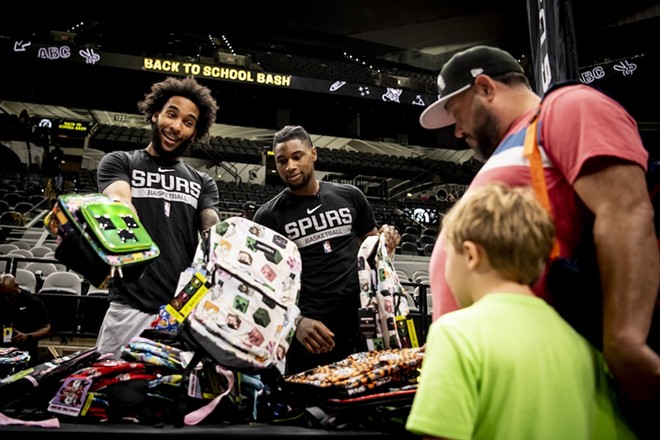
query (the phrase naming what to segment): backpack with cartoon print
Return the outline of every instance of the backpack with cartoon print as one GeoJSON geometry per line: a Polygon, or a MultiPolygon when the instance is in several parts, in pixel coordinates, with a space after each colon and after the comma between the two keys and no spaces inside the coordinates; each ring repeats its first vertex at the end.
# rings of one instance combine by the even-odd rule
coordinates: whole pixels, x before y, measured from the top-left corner
{"type": "Polygon", "coordinates": [[[404,296],[404,291],[395,269],[394,264],[388,253],[385,236],[381,234],[367,237],[362,243],[357,255],[358,275],[360,286],[360,330],[369,350],[380,350],[392,348],[410,348],[419,346],[416,329],[410,313],[409,305],[404,296]]]}
{"type": "Polygon", "coordinates": [[[180,335],[193,347],[224,367],[242,370],[257,370],[282,365],[295,331],[295,321],[300,313],[297,303],[300,289],[302,263],[297,245],[285,237],[268,228],[241,217],[231,217],[218,224],[200,241],[194,263],[183,275],[190,279],[166,307],[166,311],[180,323],[180,335]]]}
{"type": "Polygon", "coordinates": [[[147,265],[159,256],[160,251],[136,215],[127,204],[114,200],[108,196],[100,193],[84,194],[73,193],[59,196],[51,211],[44,220],[44,226],[51,236],[57,239],[58,246],[55,252],[55,258],[63,263],[69,268],[84,276],[95,287],[107,287],[109,282],[114,279],[120,279],[126,282],[137,279],[147,265]]]}

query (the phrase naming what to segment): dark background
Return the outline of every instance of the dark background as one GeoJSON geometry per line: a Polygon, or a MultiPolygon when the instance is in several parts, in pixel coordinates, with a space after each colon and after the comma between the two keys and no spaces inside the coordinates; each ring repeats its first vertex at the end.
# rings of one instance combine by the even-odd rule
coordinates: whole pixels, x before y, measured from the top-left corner
{"type": "MultiPolygon", "coordinates": [[[[478,43],[500,46],[523,59],[531,57],[526,0],[449,2],[428,0],[363,2],[339,0],[331,2],[284,1],[280,2],[220,4],[183,3],[169,7],[159,4],[139,13],[120,4],[105,5],[103,13],[86,13],[77,8],[16,6],[14,13],[4,13],[0,23],[0,47],[6,48],[18,38],[47,42],[53,39],[53,31],[62,32],[75,29],[77,44],[94,44],[102,50],[125,54],[161,56],[213,56],[212,38],[227,38],[236,54],[249,54],[253,48],[336,60],[345,52],[358,55],[369,62],[434,77],[447,59],[459,49],[478,43]]],[[[220,103],[218,123],[276,129],[287,123],[301,124],[311,132],[367,139],[404,139],[412,145],[446,148],[465,148],[451,136],[451,128],[429,131],[419,127],[418,118],[423,108],[347,97],[218,81],[206,81],[220,103]]],[[[658,57],[660,2],[648,0],[619,2],[606,6],[598,0],[571,1],[580,69],[624,59],[636,59],[640,62],[633,76],[604,81],[594,84],[621,102],[640,123],[640,129],[647,142],[657,145],[660,120],[654,78],[659,66],[658,57]]],[[[0,56],[1,65],[0,99],[136,113],[136,103],[152,83],[165,76],[155,73],[112,68],[88,69],[86,65],[25,63],[13,58],[7,49],[0,56]]]]}

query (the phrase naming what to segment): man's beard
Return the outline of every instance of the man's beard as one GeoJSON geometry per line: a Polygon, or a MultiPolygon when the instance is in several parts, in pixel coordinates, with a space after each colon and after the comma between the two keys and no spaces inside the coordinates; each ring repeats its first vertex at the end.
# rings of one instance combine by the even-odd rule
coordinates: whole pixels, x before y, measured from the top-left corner
{"type": "Polygon", "coordinates": [[[476,112],[475,117],[478,121],[478,123],[474,125],[477,127],[474,132],[473,137],[475,141],[474,154],[475,158],[483,162],[487,161],[492,155],[497,148],[500,142],[498,123],[491,113],[481,107],[476,112]]]}
{"type": "Polygon", "coordinates": [[[160,135],[161,135],[160,130],[157,124],[153,124],[151,128],[151,143],[154,149],[158,156],[164,159],[176,159],[182,156],[190,145],[191,143],[191,138],[183,142],[175,149],[171,151],[168,151],[163,148],[160,135]]]}

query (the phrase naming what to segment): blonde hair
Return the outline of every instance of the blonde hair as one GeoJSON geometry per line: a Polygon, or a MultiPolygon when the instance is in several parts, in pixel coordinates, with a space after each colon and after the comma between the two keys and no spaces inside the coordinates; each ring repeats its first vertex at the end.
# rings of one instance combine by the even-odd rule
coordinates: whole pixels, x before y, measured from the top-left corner
{"type": "Polygon", "coordinates": [[[452,245],[457,252],[462,252],[462,242],[473,241],[483,247],[493,268],[507,279],[528,285],[536,281],[543,271],[553,245],[555,229],[552,219],[536,198],[532,189],[528,187],[511,187],[501,183],[493,182],[466,194],[449,212],[443,219],[443,231],[448,245],[452,245]]]}

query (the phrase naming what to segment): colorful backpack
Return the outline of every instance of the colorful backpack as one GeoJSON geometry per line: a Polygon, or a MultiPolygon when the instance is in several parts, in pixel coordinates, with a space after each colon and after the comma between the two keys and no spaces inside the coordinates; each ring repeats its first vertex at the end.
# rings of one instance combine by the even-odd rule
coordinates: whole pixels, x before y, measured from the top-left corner
{"type": "Polygon", "coordinates": [[[403,289],[391,259],[388,254],[385,237],[381,234],[367,237],[362,243],[358,253],[358,276],[361,288],[360,295],[361,308],[359,309],[360,323],[360,329],[369,350],[380,350],[392,348],[407,348],[419,346],[413,320],[410,316],[409,306],[403,294],[403,289]]]}
{"type": "Polygon", "coordinates": [[[93,347],[70,354],[56,358],[38,365],[24,369],[4,378],[0,379],[0,412],[14,408],[34,408],[39,410],[47,408],[48,401],[59,387],[63,379],[75,371],[96,361],[102,355],[93,347]]]}
{"type": "Polygon", "coordinates": [[[190,345],[202,351],[221,366],[248,371],[276,366],[283,361],[295,332],[295,319],[300,313],[297,304],[300,286],[302,264],[298,248],[292,241],[272,230],[242,217],[230,217],[216,225],[200,242],[195,260],[187,274],[189,280],[165,308],[181,324],[180,334],[190,345]]]}
{"type": "MultiPolygon", "coordinates": [[[[58,390],[48,402],[48,412],[70,417],[83,417],[100,421],[136,420],[142,423],[156,423],[171,419],[176,415],[178,401],[181,394],[182,368],[174,368],[170,365],[156,364],[132,360],[100,359],[90,365],[80,369],[65,378],[58,390]]],[[[157,355],[151,354],[151,358],[157,358],[157,355]]]]}
{"type": "Polygon", "coordinates": [[[51,212],[46,217],[44,223],[46,228],[59,242],[54,256],[69,268],[82,275],[93,285],[99,287],[106,287],[108,281],[116,277],[129,281],[138,278],[146,265],[159,256],[159,249],[130,207],[103,194],[66,194],[59,197],[51,212]]]}
{"type": "Polygon", "coordinates": [[[297,419],[309,426],[317,427],[329,430],[369,430],[400,434],[406,434],[405,425],[416,391],[424,355],[423,348],[397,348],[354,353],[339,361],[283,377],[283,381],[281,394],[287,396],[286,400],[293,409],[299,413],[297,419]]]}

